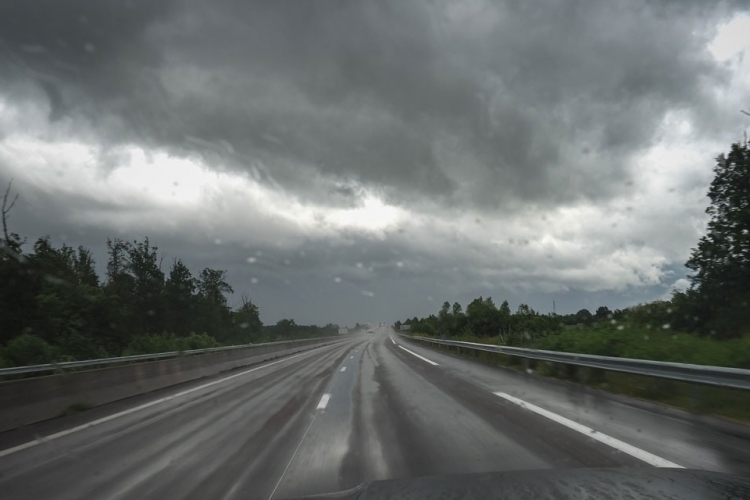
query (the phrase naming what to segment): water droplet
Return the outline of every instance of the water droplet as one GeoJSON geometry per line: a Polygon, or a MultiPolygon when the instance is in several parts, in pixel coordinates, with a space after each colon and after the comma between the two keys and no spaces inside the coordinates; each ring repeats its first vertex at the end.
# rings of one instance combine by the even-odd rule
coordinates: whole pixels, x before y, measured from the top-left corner
{"type": "Polygon", "coordinates": [[[256,262],[258,260],[254,257],[250,257],[246,259],[247,262],[251,264],[256,262]]]}
{"type": "Polygon", "coordinates": [[[624,330],[624,325],[618,325],[617,328],[617,330],[624,330]]]}
{"type": "Polygon", "coordinates": [[[361,293],[366,296],[369,297],[374,297],[375,294],[373,292],[365,290],[362,290],[361,293]]]}
{"type": "Polygon", "coordinates": [[[396,264],[397,267],[402,268],[404,265],[405,264],[401,261],[397,261],[396,264]]]}
{"type": "Polygon", "coordinates": [[[433,301],[433,297],[430,295],[428,295],[427,298],[428,301],[433,301]]]}
{"type": "Polygon", "coordinates": [[[650,337],[648,335],[644,335],[644,340],[649,340],[650,337]]]}
{"type": "Polygon", "coordinates": [[[292,262],[288,259],[284,259],[284,264],[286,265],[290,265],[291,263],[292,262]]]}
{"type": "Polygon", "coordinates": [[[255,254],[258,258],[259,257],[263,255],[262,251],[259,250],[255,252],[255,254]]]}
{"type": "Polygon", "coordinates": [[[245,322],[244,322],[240,324],[240,328],[245,329],[249,326],[249,323],[245,322]]]}
{"type": "Polygon", "coordinates": [[[334,282],[338,283],[342,283],[340,282],[342,281],[340,277],[335,277],[334,280],[334,282]]]}
{"type": "Polygon", "coordinates": [[[662,325],[662,329],[670,329],[671,325],[668,323],[662,325]]]}
{"type": "Polygon", "coordinates": [[[219,245],[223,244],[222,243],[222,240],[218,238],[214,239],[214,244],[219,245]]]}
{"type": "Polygon", "coordinates": [[[151,309],[147,311],[148,316],[155,316],[156,313],[155,310],[151,309]]]}
{"type": "Polygon", "coordinates": [[[363,268],[363,264],[361,262],[357,262],[356,265],[356,267],[360,269],[363,268]]]}
{"type": "Polygon", "coordinates": [[[251,283],[256,284],[257,284],[259,280],[257,279],[259,278],[254,277],[252,278],[251,279],[251,283]]]}
{"type": "Polygon", "coordinates": [[[84,45],[84,50],[89,53],[93,53],[97,50],[96,49],[95,45],[89,42],[84,45]]]}

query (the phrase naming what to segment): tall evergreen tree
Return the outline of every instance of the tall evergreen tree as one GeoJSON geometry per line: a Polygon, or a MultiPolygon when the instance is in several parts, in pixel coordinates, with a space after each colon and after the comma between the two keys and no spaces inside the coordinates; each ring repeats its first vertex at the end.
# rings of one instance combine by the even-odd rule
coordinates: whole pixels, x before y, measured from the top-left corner
{"type": "Polygon", "coordinates": [[[166,282],[164,290],[165,324],[165,329],[179,336],[185,336],[195,329],[196,281],[187,267],[180,259],[175,259],[166,282]]]}
{"type": "Polygon", "coordinates": [[[710,204],[706,211],[710,217],[706,235],[701,238],[686,264],[694,273],[690,277],[697,302],[696,309],[701,311],[704,317],[700,318],[706,329],[724,337],[735,337],[746,331],[750,313],[750,151],[747,144],[733,144],[728,155],[720,155],[714,168],[714,177],[708,193],[710,204]]]}

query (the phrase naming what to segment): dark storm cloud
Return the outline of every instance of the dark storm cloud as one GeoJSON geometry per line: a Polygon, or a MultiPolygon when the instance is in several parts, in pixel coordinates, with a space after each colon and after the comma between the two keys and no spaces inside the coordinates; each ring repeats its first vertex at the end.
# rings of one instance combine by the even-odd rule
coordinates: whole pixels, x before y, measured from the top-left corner
{"type": "Polygon", "coordinates": [[[626,161],[648,145],[668,109],[712,108],[710,91],[723,75],[704,48],[714,25],[730,9],[725,3],[577,2],[229,2],[51,2],[4,2],[0,9],[3,81],[33,80],[45,90],[53,119],[68,115],[96,130],[104,144],[135,141],[184,153],[221,154],[228,167],[244,169],[259,161],[276,181],[303,198],[327,198],[310,176],[355,181],[385,189],[391,200],[401,200],[404,194],[438,197],[446,203],[493,208],[519,201],[556,204],[582,198],[597,199],[624,189],[628,175],[626,161]],[[205,143],[227,145],[227,155],[205,147],[205,143]]]}

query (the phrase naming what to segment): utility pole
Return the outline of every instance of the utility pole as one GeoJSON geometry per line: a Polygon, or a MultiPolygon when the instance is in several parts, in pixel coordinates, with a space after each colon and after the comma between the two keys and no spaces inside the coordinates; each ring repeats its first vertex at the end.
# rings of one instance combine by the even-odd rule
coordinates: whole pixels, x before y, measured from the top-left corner
{"type": "Polygon", "coordinates": [[[554,299],[553,302],[553,315],[556,315],[556,305],[554,299]]]}

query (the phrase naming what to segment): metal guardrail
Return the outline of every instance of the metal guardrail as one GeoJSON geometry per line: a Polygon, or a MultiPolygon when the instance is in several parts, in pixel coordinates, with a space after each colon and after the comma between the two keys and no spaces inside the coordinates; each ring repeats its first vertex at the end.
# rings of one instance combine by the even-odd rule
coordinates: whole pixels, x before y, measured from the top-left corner
{"type": "Polygon", "coordinates": [[[470,342],[443,340],[399,334],[401,337],[414,341],[503,354],[541,361],[566,364],[675,380],[679,381],[750,390],[750,370],[743,369],[657,361],[552,351],[474,343],[470,342]]]}
{"type": "MultiPolygon", "coordinates": [[[[249,344],[190,350],[115,357],[87,360],[20,366],[0,369],[0,378],[7,376],[25,374],[53,372],[61,372],[75,368],[97,367],[136,362],[156,360],[234,350],[285,344],[291,344],[315,340],[324,340],[328,337],[322,337],[318,339],[303,339],[255,344],[249,344]]],[[[330,338],[338,340],[336,336],[330,338]]]]}

